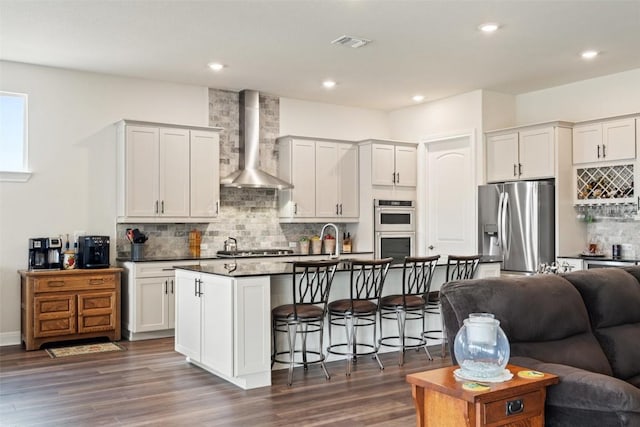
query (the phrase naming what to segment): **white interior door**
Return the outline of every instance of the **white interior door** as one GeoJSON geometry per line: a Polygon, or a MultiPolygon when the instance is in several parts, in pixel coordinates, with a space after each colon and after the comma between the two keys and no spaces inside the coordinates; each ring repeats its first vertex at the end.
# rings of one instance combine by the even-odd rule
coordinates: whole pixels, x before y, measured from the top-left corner
{"type": "Polygon", "coordinates": [[[426,196],[427,226],[427,247],[425,252],[429,255],[468,255],[476,253],[476,237],[475,228],[476,224],[475,199],[476,186],[471,143],[471,138],[469,135],[429,142],[427,146],[427,161],[426,170],[427,192],[426,196]]]}

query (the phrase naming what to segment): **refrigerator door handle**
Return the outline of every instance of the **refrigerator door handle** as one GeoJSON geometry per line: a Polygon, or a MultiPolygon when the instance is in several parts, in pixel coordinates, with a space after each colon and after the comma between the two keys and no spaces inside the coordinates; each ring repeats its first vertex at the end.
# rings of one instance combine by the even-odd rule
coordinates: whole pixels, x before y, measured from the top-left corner
{"type": "Polygon", "coordinates": [[[501,250],[502,252],[502,235],[503,237],[502,228],[502,213],[504,197],[504,193],[502,191],[499,196],[498,210],[497,219],[497,234],[498,232],[497,241],[497,245],[501,250]]]}
{"type": "Polygon", "coordinates": [[[509,209],[509,197],[508,193],[504,193],[504,197],[502,211],[502,221],[501,219],[502,227],[503,251],[506,257],[509,253],[509,238],[507,230],[507,216],[509,209]]]}

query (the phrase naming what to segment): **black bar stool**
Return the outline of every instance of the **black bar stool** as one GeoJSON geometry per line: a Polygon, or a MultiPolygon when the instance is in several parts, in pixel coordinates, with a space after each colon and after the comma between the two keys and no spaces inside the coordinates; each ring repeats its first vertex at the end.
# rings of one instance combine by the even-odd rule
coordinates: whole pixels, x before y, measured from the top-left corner
{"type": "Polygon", "coordinates": [[[357,361],[357,356],[373,354],[382,370],[383,368],[377,354],[379,347],[377,340],[377,317],[379,309],[379,301],[388,269],[393,258],[374,260],[352,260],[350,271],[350,298],[333,301],[328,304],[329,340],[328,353],[347,356],[346,376],[351,375],[352,362],[357,361]],[[366,343],[358,342],[357,335],[357,328],[373,326],[373,343],[366,343]],[[334,344],[332,340],[332,326],[340,326],[345,328],[347,342],[334,344]]]}
{"type": "Polygon", "coordinates": [[[426,340],[423,335],[417,336],[405,336],[405,329],[406,321],[413,320],[420,320],[422,324],[420,331],[425,331],[425,317],[426,295],[428,294],[439,255],[427,257],[406,257],[404,261],[402,279],[402,294],[395,294],[382,297],[380,303],[380,328],[382,336],[382,319],[395,320],[398,326],[398,335],[382,337],[379,341],[379,345],[400,348],[399,365],[402,366],[404,362],[404,353],[406,349],[423,347],[429,360],[433,360],[426,346],[426,340]]]}
{"type": "MultiPolygon", "coordinates": [[[[446,273],[445,282],[470,279],[474,278],[479,264],[480,255],[464,256],[449,255],[446,268],[446,273]]],[[[423,333],[424,339],[441,340],[441,357],[446,357],[446,337],[444,331],[445,329],[440,302],[440,296],[439,291],[433,291],[428,293],[427,303],[425,310],[426,314],[433,314],[440,317],[442,328],[441,330],[430,330],[423,333]]]]}
{"type": "Polygon", "coordinates": [[[325,356],[322,351],[323,343],[324,320],[327,310],[327,301],[334,276],[339,260],[328,260],[301,262],[294,262],[292,276],[292,303],[278,306],[272,309],[272,334],[273,338],[272,353],[272,367],[275,362],[289,364],[288,386],[292,384],[294,365],[303,365],[306,372],[309,364],[320,363],[327,379],[331,378],[324,363],[325,356]],[[307,348],[307,336],[312,333],[319,333],[319,345],[318,350],[311,350],[307,348]],[[278,352],[277,345],[277,333],[287,333],[288,350],[278,352]],[[296,338],[300,334],[302,338],[301,348],[296,348],[296,338]],[[310,355],[313,360],[308,360],[310,355]]]}

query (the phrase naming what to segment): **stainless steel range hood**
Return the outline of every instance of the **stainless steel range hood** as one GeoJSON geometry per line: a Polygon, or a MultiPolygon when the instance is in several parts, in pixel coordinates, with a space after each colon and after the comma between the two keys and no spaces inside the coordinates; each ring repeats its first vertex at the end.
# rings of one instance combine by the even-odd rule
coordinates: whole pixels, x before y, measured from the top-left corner
{"type": "Polygon", "coordinates": [[[251,90],[242,90],[240,94],[239,107],[240,113],[239,128],[240,126],[239,141],[239,169],[221,180],[221,185],[228,187],[243,188],[241,187],[258,188],[267,188],[282,189],[293,188],[293,185],[259,169],[259,92],[251,90]]]}

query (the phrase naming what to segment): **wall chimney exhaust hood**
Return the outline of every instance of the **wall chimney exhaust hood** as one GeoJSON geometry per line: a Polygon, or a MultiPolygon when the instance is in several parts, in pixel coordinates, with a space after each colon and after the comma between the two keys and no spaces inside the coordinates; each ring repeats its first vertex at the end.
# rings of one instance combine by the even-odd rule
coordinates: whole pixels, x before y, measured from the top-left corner
{"type": "Polygon", "coordinates": [[[244,90],[240,92],[239,107],[240,112],[239,123],[240,130],[239,135],[239,169],[221,180],[221,186],[240,188],[244,187],[253,188],[263,188],[284,189],[293,188],[293,185],[259,169],[259,92],[251,90],[244,90]]]}

